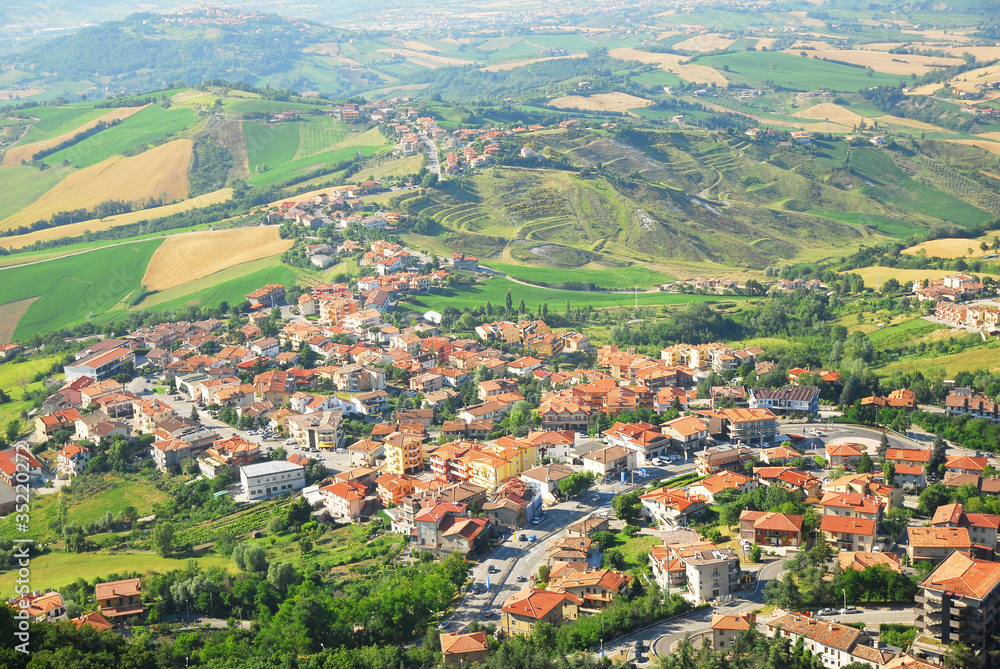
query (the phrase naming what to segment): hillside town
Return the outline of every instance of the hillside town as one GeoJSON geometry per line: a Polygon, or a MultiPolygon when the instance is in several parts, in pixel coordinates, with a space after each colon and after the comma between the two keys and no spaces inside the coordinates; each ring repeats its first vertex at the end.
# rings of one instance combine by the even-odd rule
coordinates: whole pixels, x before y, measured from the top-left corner
{"type": "MultiPolygon", "coordinates": [[[[457,664],[483,653],[484,636],[469,624],[493,621],[502,635],[531,635],[542,622],[555,627],[599,613],[640,586],[608,537],[643,537],[642,579],[697,606],[712,606],[710,642],[721,649],[745,628],[802,640],[832,669],[853,661],[875,667],[921,667],[943,662],[953,640],[977,652],[992,649],[992,605],[1000,595],[1000,562],[995,561],[1000,515],[982,512],[1000,492],[993,457],[909,433],[827,422],[840,413],[821,397],[821,387],[839,384],[839,372],[796,366],[778,388],[743,386],[743,376],[773,373],[775,364],[763,347],[736,348],[722,343],[670,345],[653,357],[613,345],[596,346],[581,332],[555,330],[541,318],[483,321],[467,339],[442,331],[440,314],[430,311],[397,328],[388,316],[401,295],[437,290],[453,272],[476,271],[479,259],[459,253],[426,276],[414,271],[414,256],[397,244],[375,240],[359,261],[378,271],[355,282],[317,284],[289,304],[285,285],[267,284],[247,294],[246,321],[168,321],[88,343],[63,367],[64,379],[35,414],[31,444],[60,443],[55,458],[30,458],[31,481],[39,488],[86,479],[119,443],[167,477],[185,474],[196,480],[223,480],[220,493],[241,509],[288,497],[305,499],[313,519],[335,525],[386,522],[385,530],[407,538],[408,550],[442,560],[457,554],[473,563],[473,585],[441,635],[444,657],[457,664]],[[908,648],[888,647],[849,622],[856,609],[801,610],[784,601],[768,615],[758,614],[762,583],[787,558],[819,551],[845,571],[906,573],[918,579],[914,608],[903,617],[917,629],[908,648]],[[728,514],[736,536],[727,537],[705,519],[728,514]],[[923,509],[928,485],[949,491],[934,508],[923,509]]],[[[909,413],[920,409],[1000,423],[997,403],[967,387],[951,387],[941,407],[920,407],[911,389],[860,398],[853,410],[909,413]]],[[[73,618],[74,625],[120,630],[140,621],[148,609],[140,577],[96,585],[97,610],[73,618]]],[[[35,619],[67,619],[61,593],[50,590],[11,600],[35,619]]],[[[13,447],[0,453],[0,510],[14,512],[16,457],[13,447]]],[[[960,276],[928,291],[971,290],[960,276]]],[[[307,218],[300,203],[287,203],[282,219],[307,218]]]]}

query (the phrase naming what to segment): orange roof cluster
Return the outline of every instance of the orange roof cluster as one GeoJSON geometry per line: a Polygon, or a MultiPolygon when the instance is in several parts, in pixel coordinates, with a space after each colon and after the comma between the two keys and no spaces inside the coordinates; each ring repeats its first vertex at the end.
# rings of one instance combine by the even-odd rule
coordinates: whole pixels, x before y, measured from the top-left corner
{"type": "Polygon", "coordinates": [[[968,550],[973,544],[967,529],[963,527],[950,528],[944,527],[908,527],[907,531],[911,547],[930,548],[945,548],[949,547],[968,550]]]}
{"type": "Polygon", "coordinates": [[[507,599],[502,607],[505,612],[537,619],[542,619],[550,613],[557,607],[568,601],[579,604],[580,600],[572,594],[552,592],[547,590],[528,587],[524,589],[507,599]]]}
{"type": "Polygon", "coordinates": [[[1000,583],[1000,562],[975,561],[966,553],[955,551],[947,558],[921,583],[921,587],[937,590],[954,592],[961,596],[982,600],[1000,583]]]}
{"type": "Polygon", "coordinates": [[[456,654],[461,654],[484,651],[488,651],[489,647],[485,631],[462,634],[454,633],[440,633],[440,641],[442,654],[446,656],[456,654]]]}

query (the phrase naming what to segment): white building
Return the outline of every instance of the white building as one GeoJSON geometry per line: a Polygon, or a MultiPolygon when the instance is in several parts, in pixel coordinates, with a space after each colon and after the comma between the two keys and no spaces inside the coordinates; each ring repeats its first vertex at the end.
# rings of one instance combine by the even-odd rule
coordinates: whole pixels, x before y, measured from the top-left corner
{"type": "Polygon", "coordinates": [[[240,478],[244,494],[248,500],[259,500],[301,489],[305,487],[305,472],[304,467],[285,461],[270,461],[240,466],[240,478]]]}

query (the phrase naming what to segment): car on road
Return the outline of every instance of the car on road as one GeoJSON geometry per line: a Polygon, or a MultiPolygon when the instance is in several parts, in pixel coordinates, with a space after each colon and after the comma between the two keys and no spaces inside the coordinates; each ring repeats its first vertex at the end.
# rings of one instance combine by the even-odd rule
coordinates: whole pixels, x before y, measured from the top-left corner
{"type": "Polygon", "coordinates": [[[285,445],[294,445],[298,442],[293,438],[289,438],[284,441],[285,445]]]}
{"type": "Polygon", "coordinates": [[[536,535],[532,534],[529,538],[529,542],[535,542],[536,540],[536,535]]]}
{"type": "Polygon", "coordinates": [[[519,582],[525,582],[528,580],[525,576],[521,575],[519,575],[516,577],[516,581],[519,582]]]}
{"type": "Polygon", "coordinates": [[[532,519],[531,524],[533,525],[537,525],[541,523],[542,522],[542,518],[540,517],[536,517],[532,519]]]}
{"type": "Polygon", "coordinates": [[[444,630],[448,628],[450,624],[450,621],[445,620],[440,623],[437,627],[438,630],[444,630]]]}
{"type": "Polygon", "coordinates": [[[527,539],[526,535],[525,534],[522,534],[518,535],[518,540],[521,541],[526,541],[527,539]]]}
{"type": "Polygon", "coordinates": [[[496,566],[491,564],[487,568],[487,572],[490,573],[495,573],[499,571],[499,570],[496,566]]]}
{"type": "Polygon", "coordinates": [[[818,615],[822,616],[829,615],[834,615],[836,612],[836,610],[832,608],[823,608],[818,611],[818,615]]]}
{"type": "Polygon", "coordinates": [[[847,614],[855,614],[860,613],[860,610],[855,607],[840,608],[842,609],[840,611],[842,615],[847,614]]]}

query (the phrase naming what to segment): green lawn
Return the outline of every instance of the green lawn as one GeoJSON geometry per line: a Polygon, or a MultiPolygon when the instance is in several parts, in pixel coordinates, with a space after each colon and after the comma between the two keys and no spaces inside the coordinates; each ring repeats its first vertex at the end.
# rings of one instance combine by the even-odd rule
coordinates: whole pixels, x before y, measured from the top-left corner
{"type": "Polygon", "coordinates": [[[138,291],[147,263],[163,239],[153,239],[98,250],[77,256],[63,258],[40,264],[0,270],[0,305],[33,297],[40,297],[29,308],[18,324],[14,334],[15,341],[22,341],[34,334],[57,329],[79,323],[110,310],[134,290],[138,291]]]}
{"type": "Polygon", "coordinates": [[[25,165],[13,165],[0,169],[0,191],[3,195],[0,199],[0,220],[12,215],[31,205],[47,191],[73,171],[69,168],[58,166],[51,166],[41,171],[33,167],[25,165]]]}
{"type": "Polygon", "coordinates": [[[177,138],[198,119],[194,111],[177,106],[165,110],[159,105],[152,105],[123,120],[118,124],[51,155],[44,160],[49,164],[55,164],[67,160],[72,164],[80,168],[96,164],[114,155],[122,155],[131,149],[168,138],[177,138]]]}
{"type": "Polygon", "coordinates": [[[916,337],[927,334],[936,330],[944,329],[946,326],[917,317],[910,320],[873,331],[868,336],[869,340],[878,348],[889,348],[902,345],[908,345],[916,337]]]}
{"type": "Polygon", "coordinates": [[[754,82],[771,82],[792,90],[807,91],[822,87],[829,90],[854,92],[863,87],[898,84],[902,77],[876,72],[869,78],[865,69],[832,63],[779,52],[740,51],[731,53],[698,57],[693,62],[711,67],[721,68],[728,66],[728,72],[754,82]]]}
{"type": "Polygon", "coordinates": [[[12,401],[0,405],[0,429],[5,429],[11,420],[18,419],[23,411],[30,411],[32,402],[21,400],[24,394],[21,384],[23,380],[28,381],[27,390],[32,391],[39,389],[43,386],[43,381],[31,382],[36,374],[46,371],[58,360],[58,356],[33,358],[21,363],[7,363],[0,365],[0,387],[11,397],[12,401]]]}
{"type": "MultiPolygon", "coordinates": [[[[177,569],[184,569],[188,563],[189,557],[163,558],[150,552],[132,553],[86,553],[82,554],[55,552],[31,558],[31,588],[41,590],[58,589],[71,584],[79,578],[90,580],[116,573],[131,571],[142,573],[155,572],[162,573],[177,569]]],[[[219,567],[233,569],[231,560],[213,553],[196,559],[201,568],[219,567]]],[[[0,574],[0,594],[5,598],[14,595],[13,587],[18,574],[15,570],[0,574]]]]}
{"type": "MultiPolygon", "coordinates": [[[[567,299],[575,306],[591,305],[595,307],[628,306],[636,304],[636,296],[630,292],[608,293],[556,290],[518,284],[504,278],[493,278],[462,290],[447,289],[409,298],[400,303],[402,308],[410,307],[416,310],[432,309],[440,312],[448,306],[459,308],[481,306],[488,301],[495,305],[504,305],[506,293],[510,288],[515,307],[522,298],[528,309],[535,312],[539,304],[548,303],[549,309],[562,310],[567,299]]],[[[640,306],[661,305],[677,305],[698,302],[725,302],[744,299],[739,297],[723,297],[656,292],[652,293],[639,293],[638,302],[640,306]]]]}
{"type": "Polygon", "coordinates": [[[592,283],[599,288],[612,289],[629,289],[637,285],[641,289],[648,289],[675,279],[673,277],[644,266],[636,266],[608,269],[594,269],[590,270],[549,268],[515,265],[486,261],[483,265],[521,280],[541,282],[550,285],[558,285],[569,282],[592,283]]]}
{"type": "Polygon", "coordinates": [[[248,157],[248,163],[251,173],[265,166],[270,169],[292,160],[295,155],[299,145],[299,123],[285,123],[272,127],[256,122],[244,122],[243,127],[248,157]]]}

